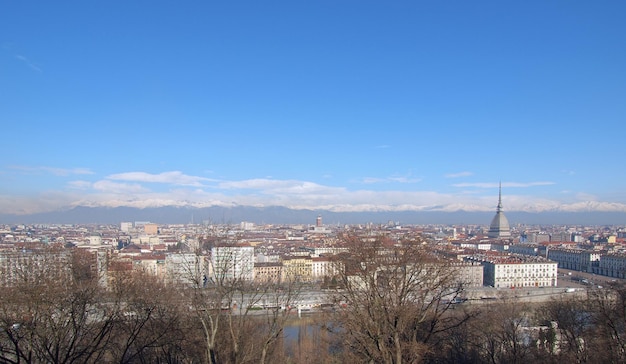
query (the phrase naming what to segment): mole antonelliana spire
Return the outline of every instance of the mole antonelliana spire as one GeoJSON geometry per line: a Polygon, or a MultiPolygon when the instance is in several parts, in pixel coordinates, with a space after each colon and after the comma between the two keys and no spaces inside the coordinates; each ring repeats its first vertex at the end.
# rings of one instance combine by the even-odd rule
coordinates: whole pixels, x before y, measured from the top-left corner
{"type": "Polygon", "coordinates": [[[502,210],[502,194],[501,181],[499,187],[499,195],[497,209],[496,214],[491,222],[490,227],[488,234],[488,238],[508,238],[511,236],[510,232],[510,228],[508,220],[504,214],[502,210]]]}

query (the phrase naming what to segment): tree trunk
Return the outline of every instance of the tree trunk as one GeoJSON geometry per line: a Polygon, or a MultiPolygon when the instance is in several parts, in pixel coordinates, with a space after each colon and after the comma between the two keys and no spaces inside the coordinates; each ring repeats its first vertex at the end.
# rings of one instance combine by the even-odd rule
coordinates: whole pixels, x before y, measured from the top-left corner
{"type": "Polygon", "coordinates": [[[396,331],[394,334],[395,354],[395,364],[401,364],[402,362],[402,350],[401,346],[400,339],[398,332],[396,331]]]}

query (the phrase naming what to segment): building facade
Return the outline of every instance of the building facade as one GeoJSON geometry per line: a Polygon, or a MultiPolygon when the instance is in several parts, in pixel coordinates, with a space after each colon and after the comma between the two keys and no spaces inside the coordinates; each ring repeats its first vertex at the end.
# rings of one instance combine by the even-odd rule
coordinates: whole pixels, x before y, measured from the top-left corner
{"type": "Polygon", "coordinates": [[[308,282],[312,281],[313,276],[312,267],[312,258],[309,256],[295,256],[291,257],[285,257],[282,262],[283,266],[282,275],[283,273],[283,281],[293,281],[308,282]]]}
{"type": "Polygon", "coordinates": [[[561,268],[585,272],[593,273],[595,268],[599,266],[601,254],[602,253],[580,249],[550,248],[547,254],[548,258],[557,262],[559,267],[561,268]]]}
{"type": "Polygon", "coordinates": [[[611,254],[601,255],[598,266],[598,274],[604,275],[606,276],[624,279],[626,278],[626,254],[622,253],[613,253],[611,254]]]}
{"type": "Polygon", "coordinates": [[[495,288],[521,288],[544,287],[557,287],[557,263],[538,256],[534,257],[517,255],[498,255],[486,256],[472,256],[467,259],[479,262],[484,266],[483,277],[484,286],[491,286],[495,288]]]}
{"type": "Polygon", "coordinates": [[[255,282],[264,283],[280,283],[282,280],[282,263],[278,262],[260,262],[258,263],[254,263],[254,278],[255,282]]]}
{"type": "Polygon", "coordinates": [[[254,248],[250,246],[222,246],[211,248],[211,260],[210,269],[211,277],[216,284],[222,283],[220,282],[237,280],[250,281],[254,280],[254,248]]]}

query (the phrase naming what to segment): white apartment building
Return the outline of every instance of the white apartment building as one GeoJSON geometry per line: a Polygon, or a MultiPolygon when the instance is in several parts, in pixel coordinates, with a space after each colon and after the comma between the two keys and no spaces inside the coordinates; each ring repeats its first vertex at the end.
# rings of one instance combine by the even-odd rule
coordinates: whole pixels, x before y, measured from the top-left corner
{"type": "Polygon", "coordinates": [[[212,279],[218,284],[227,280],[237,280],[252,281],[254,278],[254,248],[250,246],[222,246],[211,248],[211,262],[210,267],[212,279]]]}
{"type": "Polygon", "coordinates": [[[348,248],[334,247],[314,247],[313,250],[312,256],[330,255],[334,255],[339,254],[344,252],[348,252],[348,248]]]}
{"type": "Polygon", "coordinates": [[[166,267],[167,271],[166,278],[167,278],[166,282],[177,285],[181,284],[196,287],[204,285],[208,279],[208,256],[199,255],[192,253],[176,253],[166,255],[166,267]]]}
{"type": "Polygon", "coordinates": [[[133,228],[133,223],[131,222],[121,222],[120,225],[120,230],[123,232],[130,232],[133,228]]]}
{"type": "Polygon", "coordinates": [[[491,243],[489,242],[461,242],[459,243],[454,243],[452,244],[460,246],[460,248],[468,249],[481,250],[491,250],[491,243]]]}
{"type": "Polygon", "coordinates": [[[534,256],[536,257],[517,255],[479,255],[467,258],[469,260],[477,261],[482,263],[484,267],[483,278],[484,285],[499,288],[520,288],[543,287],[557,287],[557,263],[542,257],[534,256]]]}
{"type": "Polygon", "coordinates": [[[311,257],[312,275],[312,281],[321,281],[325,277],[331,277],[336,276],[339,272],[341,262],[324,257],[311,257]]]}

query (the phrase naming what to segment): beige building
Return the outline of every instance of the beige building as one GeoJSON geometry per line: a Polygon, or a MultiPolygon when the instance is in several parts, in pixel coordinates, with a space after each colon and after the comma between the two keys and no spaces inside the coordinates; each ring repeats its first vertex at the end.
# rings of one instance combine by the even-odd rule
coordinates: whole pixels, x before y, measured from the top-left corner
{"type": "Polygon", "coordinates": [[[292,257],[287,257],[283,258],[282,262],[283,266],[282,273],[283,281],[288,281],[295,280],[305,282],[310,282],[312,279],[312,258],[308,256],[296,256],[292,257]]]}
{"type": "Polygon", "coordinates": [[[254,281],[261,283],[280,283],[282,279],[282,264],[275,262],[265,262],[261,263],[254,263],[254,281]]]}
{"type": "Polygon", "coordinates": [[[158,225],[156,224],[150,223],[144,225],[144,230],[145,234],[150,235],[157,235],[158,233],[158,225]]]}

